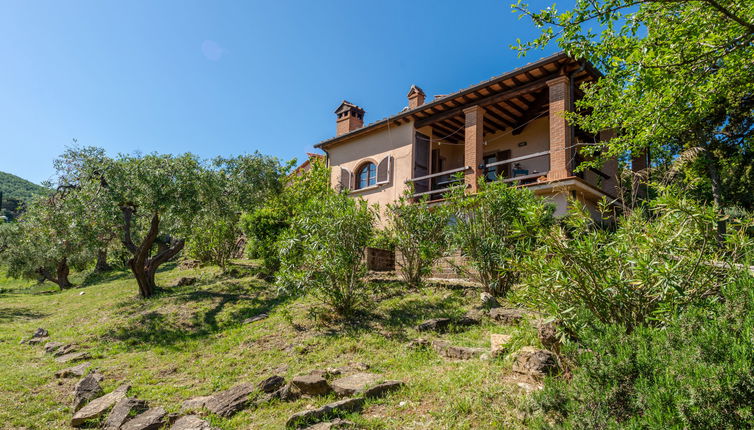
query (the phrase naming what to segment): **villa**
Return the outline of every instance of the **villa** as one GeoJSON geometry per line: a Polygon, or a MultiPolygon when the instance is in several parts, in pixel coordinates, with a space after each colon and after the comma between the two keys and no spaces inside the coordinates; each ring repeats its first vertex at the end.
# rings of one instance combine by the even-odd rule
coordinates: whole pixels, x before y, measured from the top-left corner
{"type": "MultiPolygon", "coordinates": [[[[574,170],[585,158],[578,149],[583,146],[608,140],[613,136],[610,130],[593,135],[568,125],[562,113],[574,110],[574,101],[583,96],[579,85],[600,78],[599,72],[589,63],[575,60],[562,52],[451,94],[436,96],[429,102],[421,88],[412,85],[407,95],[408,107],[392,116],[364,126],[365,109],[344,100],[336,110],[336,136],[314,146],[325,152],[332,173],[331,182],[334,187],[351,190],[351,194],[381,206],[396,200],[413,183],[415,197],[428,196],[430,201],[439,201],[461,172],[469,193],[477,192],[478,178],[499,179],[531,188],[536,194],[550,198],[556,205],[556,214],[565,214],[569,196],[582,202],[591,210],[596,210],[596,204],[602,197],[615,198],[617,182],[617,160],[611,159],[600,167],[578,172],[574,170]]],[[[633,159],[633,169],[645,168],[647,160],[633,159]]]]}

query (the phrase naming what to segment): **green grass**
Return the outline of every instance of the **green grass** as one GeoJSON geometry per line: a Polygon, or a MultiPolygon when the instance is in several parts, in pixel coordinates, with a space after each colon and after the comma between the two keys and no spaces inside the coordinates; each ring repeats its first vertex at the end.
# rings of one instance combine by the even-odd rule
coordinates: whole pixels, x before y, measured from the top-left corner
{"type": "MultiPolygon", "coordinates": [[[[158,274],[158,285],[169,285],[180,276],[197,276],[201,280],[193,286],[164,288],[157,297],[145,301],[136,297],[137,286],[127,272],[114,272],[85,282],[86,286],[62,292],[42,292],[32,283],[0,279],[0,387],[0,422],[7,426],[46,429],[66,428],[71,415],[70,393],[75,380],[57,381],[53,372],[69,366],[55,363],[41,348],[18,344],[38,327],[48,328],[52,340],[78,343],[92,352],[94,365],[105,375],[105,392],[126,381],[132,385],[131,394],[177,413],[183,400],[225,389],[243,382],[257,382],[275,373],[288,378],[312,370],[363,362],[387,378],[405,381],[406,387],[382,399],[368,401],[363,412],[347,417],[367,429],[436,429],[519,428],[525,426],[517,407],[527,400],[510,376],[509,359],[457,361],[447,361],[431,351],[408,349],[406,343],[418,337],[447,339],[458,345],[489,347],[489,333],[514,333],[517,345],[536,342],[536,337],[528,326],[517,328],[497,326],[488,321],[480,326],[456,329],[445,335],[418,333],[412,328],[427,317],[460,316],[477,303],[477,291],[469,289],[427,288],[419,292],[408,292],[398,283],[380,283],[373,286],[368,309],[354,323],[325,326],[312,320],[310,310],[318,305],[308,296],[291,298],[278,295],[276,288],[253,276],[229,277],[214,268],[183,270],[171,266],[158,274]],[[271,317],[250,325],[240,324],[243,319],[266,311],[271,317]]],[[[229,419],[208,416],[212,424],[223,429],[255,429],[282,428],[288,416],[311,405],[323,405],[333,397],[301,399],[291,403],[275,402],[241,412],[229,419]]],[[[78,285],[85,280],[81,276],[73,277],[78,285]]]]}

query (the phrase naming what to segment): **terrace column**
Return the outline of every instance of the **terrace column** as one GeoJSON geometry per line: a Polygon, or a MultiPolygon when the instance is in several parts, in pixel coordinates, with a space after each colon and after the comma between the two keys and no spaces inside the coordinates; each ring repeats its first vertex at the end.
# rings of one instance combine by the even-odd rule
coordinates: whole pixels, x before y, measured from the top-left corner
{"type": "Polygon", "coordinates": [[[550,160],[550,169],[548,175],[548,180],[556,180],[565,178],[571,175],[569,167],[572,150],[571,127],[567,123],[564,117],[564,113],[569,110],[571,105],[570,80],[567,76],[560,76],[547,82],[549,89],[549,116],[550,160]]]}
{"type": "Polygon", "coordinates": [[[465,181],[468,187],[467,190],[470,193],[476,193],[478,188],[478,179],[481,175],[480,165],[482,164],[483,148],[483,142],[484,110],[479,106],[473,106],[463,110],[465,117],[465,141],[464,143],[465,165],[471,167],[471,170],[467,170],[465,176],[465,181]]]}
{"type": "Polygon", "coordinates": [[[649,150],[642,150],[632,151],[631,156],[631,167],[633,174],[632,180],[634,189],[637,197],[642,198],[647,197],[647,190],[646,183],[649,179],[649,172],[648,167],[650,167],[649,156],[649,150]]]}

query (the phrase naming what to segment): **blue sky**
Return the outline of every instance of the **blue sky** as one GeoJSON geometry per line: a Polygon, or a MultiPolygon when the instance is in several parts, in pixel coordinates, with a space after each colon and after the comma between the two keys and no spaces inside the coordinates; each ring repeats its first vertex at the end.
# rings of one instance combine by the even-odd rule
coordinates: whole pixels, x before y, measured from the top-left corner
{"type": "Polygon", "coordinates": [[[3,1],[0,6],[0,169],[39,183],[53,175],[52,160],[76,139],[81,145],[103,146],[108,152],[191,152],[207,157],[259,151],[285,159],[300,158],[316,143],[335,134],[334,110],[343,98],[366,108],[367,123],[397,112],[407,104],[405,96],[412,83],[421,86],[429,97],[454,91],[517,67],[554,51],[533,52],[524,60],[508,47],[519,37],[525,40],[536,35],[530,23],[512,13],[508,1],[389,1],[367,2],[339,1],[159,1],[3,1]]]}

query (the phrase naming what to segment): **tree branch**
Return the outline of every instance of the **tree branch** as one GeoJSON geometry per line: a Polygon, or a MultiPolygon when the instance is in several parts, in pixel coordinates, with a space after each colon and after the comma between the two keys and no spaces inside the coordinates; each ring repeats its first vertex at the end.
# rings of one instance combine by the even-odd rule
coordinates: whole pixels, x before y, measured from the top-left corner
{"type": "Polygon", "coordinates": [[[754,24],[748,22],[737,16],[714,0],[701,0],[709,4],[720,12],[727,17],[732,20],[749,30],[749,32],[754,32],[754,24]]]}
{"type": "Polygon", "coordinates": [[[124,246],[128,249],[128,251],[135,255],[139,251],[132,241],[131,228],[131,222],[132,216],[135,210],[132,206],[122,205],[121,208],[124,218],[124,228],[122,242],[124,246]]]}

